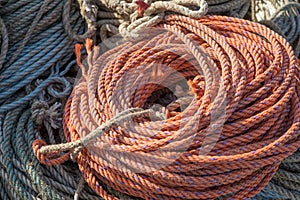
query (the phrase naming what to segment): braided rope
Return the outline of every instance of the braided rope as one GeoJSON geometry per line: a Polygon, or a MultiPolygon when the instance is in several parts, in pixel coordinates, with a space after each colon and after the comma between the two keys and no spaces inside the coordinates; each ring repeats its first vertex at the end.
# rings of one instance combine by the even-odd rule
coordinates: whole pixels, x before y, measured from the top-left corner
{"type": "Polygon", "coordinates": [[[2,19],[0,17],[0,23],[1,37],[2,41],[1,42],[0,62],[0,71],[2,68],[2,66],[4,62],[7,52],[8,48],[8,36],[7,32],[6,27],[2,19]]]}
{"type": "MultiPolygon", "coordinates": [[[[52,26],[44,25],[49,28],[46,33],[42,32],[37,36],[37,40],[25,46],[25,42],[30,36],[25,36],[24,40],[15,44],[8,50],[8,54],[0,76],[0,113],[5,112],[9,110],[25,104],[49,85],[58,82],[56,83],[66,84],[66,89],[71,86],[61,77],[58,77],[53,74],[47,79],[32,93],[17,100],[10,101],[10,97],[17,91],[24,87],[44,73],[53,65],[57,65],[57,61],[60,60],[60,65],[62,66],[67,63],[71,56],[71,49],[68,47],[73,44],[65,37],[67,36],[63,33],[62,24],[57,23],[52,26]]],[[[62,4],[60,3],[61,6],[57,7],[58,10],[62,11],[62,4]]],[[[77,30],[79,29],[80,23],[76,23],[77,30]]],[[[4,15],[3,19],[9,18],[9,15],[4,15]]],[[[29,28],[28,32],[32,32],[32,28],[29,28]]],[[[55,15],[58,12],[54,12],[55,15]]]]}
{"type": "MultiPolygon", "coordinates": [[[[77,57],[83,76],[69,98],[65,108],[64,124],[66,140],[70,143],[54,146],[46,146],[45,141],[37,140],[33,143],[34,152],[40,161],[47,165],[59,164],[67,160],[72,152],[76,150],[78,154],[76,158],[80,169],[88,185],[105,199],[118,199],[104,189],[103,183],[127,195],[147,199],[213,199],[218,198],[241,199],[250,198],[260,192],[272,178],[282,160],[296,151],[299,146],[299,80],[298,62],[291,47],[286,40],[274,32],[259,24],[235,18],[216,16],[207,16],[198,20],[178,15],[168,15],[158,26],[167,32],[155,32],[153,37],[145,36],[146,40],[126,42],[99,57],[99,48],[91,49],[91,41],[87,41],[87,61],[89,68],[87,72],[77,57]],[[160,64],[176,71],[186,78],[193,98],[181,112],[177,111],[178,103],[171,103],[160,109],[162,117],[154,118],[138,118],[113,128],[105,125],[119,113],[132,107],[142,107],[147,105],[147,99],[159,88],[154,84],[146,84],[150,77],[162,82],[170,75],[170,71],[159,66],[160,64]],[[220,130],[220,136],[207,155],[202,155],[200,149],[210,146],[212,140],[206,145],[204,136],[211,122],[224,117],[224,125],[220,130]],[[99,126],[106,130],[110,129],[79,150],[75,149],[99,126]],[[220,111],[216,117],[212,115],[213,107],[220,111]],[[220,76],[213,73],[213,68],[220,72],[220,76]],[[132,95],[128,95],[132,90],[136,91],[132,95]],[[225,112],[221,109],[225,102],[225,112]],[[194,69],[200,66],[200,72],[194,69]],[[174,158],[178,150],[180,155],[174,158]],[[67,150],[65,154],[58,153],[67,150]],[[185,146],[189,140],[189,147],[185,146]]],[[[173,85],[175,78],[165,82],[173,85]]],[[[182,97],[189,99],[189,95],[182,97]]]]}
{"type": "MultiPolygon", "coordinates": [[[[63,166],[47,167],[36,164],[37,168],[27,168],[31,163],[20,159],[14,152],[17,151],[28,151],[33,140],[37,138],[47,138],[48,143],[66,142],[60,125],[61,111],[61,106],[64,102],[63,98],[69,94],[71,87],[72,79],[63,77],[74,65],[72,61],[68,66],[64,65],[69,62],[70,56],[63,57],[63,55],[71,55],[71,43],[66,43],[65,48],[70,50],[57,56],[49,65],[35,74],[35,78],[30,79],[30,74],[38,68],[27,71],[26,80],[5,94],[7,98],[3,97],[3,101],[0,104],[0,109],[2,113],[0,117],[0,126],[6,125],[0,130],[1,137],[4,129],[14,137],[7,140],[16,145],[5,149],[13,152],[5,157],[11,159],[12,163],[4,160],[4,153],[0,151],[0,199],[38,199],[42,198],[51,199],[73,199],[73,193],[78,199],[80,188],[77,188],[78,176],[77,171],[68,170],[70,163],[63,166]],[[23,139],[17,139],[22,134],[27,134],[22,129],[23,123],[18,130],[14,132],[5,128],[9,124],[7,116],[20,113],[18,107],[22,107],[22,112],[32,113],[22,118],[34,121],[32,122],[39,127],[33,126],[33,137],[21,148],[14,147],[20,144],[14,141],[18,141],[23,144],[23,139]],[[15,88],[21,90],[32,82],[36,83],[26,94],[18,91],[15,95],[15,88]],[[53,69],[54,62],[58,73],[53,73],[49,76],[48,72],[53,69]],[[38,184],[42,183],[43,187],[37,187],[33,182],[38,184]],[[7,166],[11,166],[15,169],[6,170],[7,166]],[[31,108],[26,105],[30,100],[31,108]],[[54,60],[60,60],[59,64],[54,60]],[[15,183],[19,188],[11,184],[15,183]],[[35,80],[42,75],[38,81],[35,80]],[[36,171],[39,174],[36,178],[36,171]],[[46,130],[41,132],[37,130],[46,130]]],[[[147,19],[138,21],[148,9],[147,5],[151,1],[146,1],[146,5],[130,2],[134,8],[126,13],[118,14],[122,8],[115,12],[107,8],[100,2],[78,0],[81,10],[81,14],[88,23],[87,32],[81,35],[77,34],[79,26],[75,27],[71,24],[79,24],[78,13],[72,13],[72,1],[65,1],[63,5],[60,1],[29,1],[25,0],[15,1],[0,0],[0,29],[1,33],[0,40],[1,49],[0,54],[0,73],[1,77],[10,76],[10,72],[14,72],[15,70],[5,71],[17,61],[16,69],[27,62],[26,66],[37,65],[44,66],[45,60],[39,63],[34,60],[27,61],[24,55],[34,53],[35,46],[41,46],[47,44],[46,40],[41,40],[57,33],[61,28],[48,29],[63,18],[64,29],[70,37],[78,41],[83,41],[89,37],[94,37],[96,28],[100,27],[100,36],[102,40],[119,33],[120,26],[123,32],[135,30],[139,22],[145,27],[159,23],[164,15],[159,15],[158,19],[148,23],[147,19]],[[129,24],[124,21],[133,22],[137,21],[136,25],[128,28],[129,24]],[[25,60],[18,61],[24,56],[25,60]],[[96,17],[102,19],[97,22],[96,17]],[[6,76],[1,76],[3,71],[6,76]],[[63,6],[63,17],[61,10],[63,6]],[[28,51],[23,51],[29,47],[28,51]]],[[[299,153],[296,152],[282,163],[271,181],[261,193],[254,198],[258,199],[299,199],[299,183],[297,175],[299,172],[299,153]]],[[[299,33],[299,4],[285,1],[285,6],[279,1],[272,1],[277,10],[276,14],[269,15],[266,20],[260,20],[261,23],[266,25],[282,35],[293,45],[295,52],[299,57],[300,39],[296,40],[299,33]]],[[[208,13],[223,14],[242,18],[246,14],[251,1],[221,0],[208,0],[208,13]]],[[[80,198],[89,199],[99,199],[86,188],[80,194],[80,198]]],[[[104,186],[108,193],[113,194],[119,198],[133,199],[104,186]]],[[[197,8],[184,1],[188,9],[197,10],[197,8]]],[[[77,149],[70,156],[74,156],[83,149],[77,149]]],[[[47,42],[55,41],[59,34],[47,42]]],[[[22,76],[22,69],[15,74],[22,76]]],[[[36,160],[31,154],[28,158],[36,160]]],[[[50,47],[43,52],[50,51],[50,47]]],[[[151,14],[150,20],[155,15],[151,14]]],[[[7,84],[6,89],[11,88],[7,84]]],[[[15,126],[19,123],[15,120],[15,126]]],[[[36,61],[40,59],[37,55],[36,61]]],[[[187,100],[181,99],[178,102],[187,100]]]]}

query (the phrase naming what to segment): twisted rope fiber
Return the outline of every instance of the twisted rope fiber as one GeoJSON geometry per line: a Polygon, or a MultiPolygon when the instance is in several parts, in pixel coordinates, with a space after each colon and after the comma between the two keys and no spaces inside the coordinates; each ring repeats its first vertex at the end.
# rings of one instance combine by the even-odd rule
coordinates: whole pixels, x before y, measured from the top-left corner
{"type": "Polygon", "coordinates": [[[245,17],[250,7],[251,3],[250,1],[244,0],[240,1],[234,0],[207,0],[208,6],[209,4],[208,13],[211,14],[220,14],[234,17],[243,18],[245,17]]]}
{"type": "MultiPolygon", "coordinates": [[[[36,79],[59,61],[62,66],[67,63],[71,56],[71,51],[69,47],[72,43],[68,40],[63,32],[62,25],[58,23],[52,25],[50,24],[45,24],[45,27],[49,28],[46,32],[42,32],[37,35],[31,35],[31,37],[35,37],[37,40],[30,43],[25,47],[23,48],[25,44],[24,41],[17,43],[9,49],[6,61],[0,75],[0,111],[1,113],[25,104],[40,92],[41,90],[46,88],[52,82],[61,82],[66,83],[63,78],[51,76],[45,82],[41,84],[39,88],[31,94],[24,97],[13,102],[9,100],[15,93],[17,91],[23,88],[31,82],[36,79]]],[[[42,6],[37,15],[41,15],[40,13],[46,12],[42,6]]],[[[61,12],[62,6],[61,2],[57,8],[57,10],[61,12]]],[[[10,19],[10,15],[4,15],[3,19],[10,19]]],[[[24,40],[29,40],[26,38],[30,38],[27,33],[24,40]]],[[[33,23],[31,27],[35,27],[37,23],[33,23]]],[[[28,31],[31,32],[33,28],[29,27],[28,31]]],[[[48,5],[45,0],[43,6],[48,5]]],[[[55,11],[54,15],[56,19],[57,11],[55,11]]],[[[77,30],[79,27],[80,23],[77,23],[77,30]]],[[[37,21],[34,17],[33,22],[37,21]]],[[[53,1],[57,3],[58,1],[53,1]]]]}
{"type": "Polygon", "coordinates": [[[252,197],[261,191],[274,175],[281,161],[296,151],[299,146],[299,82],[297,60],[291,47],[285,39],[262,25],[241,19],[218,16],[207,16],[197,20],[182,16],[169,15],[158,26],[167,31],[147,40],[127,42],[100,56],[96,46],[92,52],[90,39],[86,45],[88,56],[88,71],[82,66],[77,48],[78,60],[83,72],[83,76],[69,98],[65,108],[64,123],[64,131],[68,144],[46,146],[46,141],[36,140],[33,144],[34,153],[44,165],[55,165],[66,161],[76,150],[78,154],[76,158],[80,169],[88,185],[105,199],[118,199],[102,188],[103,183],[125,194],[146,199],[213,199],[217,198],[234,199],[243,199],[252,197]],[[193,99],[185,109],[179,112],[175,103],[161,110],[163,117],[152,121],[147,117],[139,117],[135,119],[136,125],[133,129],[128,122],[112,128],[104,125],[115,119],[113,116],[123,115],[121,111],[136,107],[143,107],[152,93],[160,88],[154,84],[144,84],[150,77],[139,75],[150,71],[163,82],[165,78],[162,74],[167,73],[169,69],[174,69],[187,79],[193,99]],[[206,155],[201,155],[201,149],[205,149],[205,134],[213,117],[212,108],[220,109],[224,103],[226,106],[223,115],[225,124],[220,130],[220,136],[210,152],[206,155]],[[100,135],[85,147],[84,143],[97,128],[103,126],[110,130],[100,135]],[[126,96],[138,80],[142,80],[139,88],[130,96],[126,96]],[[189,146],[185,149],[179,148],[190,140],[189,146]],[[124,84],[128,86],[125,91],[118,91],[124,84]],[[143,73],[138,70],[140,65],[144,67],[143,73]],[[213,75],[214,70],[219,72],[221,76],[213,75]],[[125,75],[129,75],[129,79],[121,80],[125,75]],[[181,150],[180,156],[172,158],[181,150]],[[167,144],[177,148],[166,148],[167,144]],[[159,64],[169,67],[163,69],[159,64]],[[118,104],[113,103],[116,96],[118,104]],[[197,65],[201,70],[194,70],[197,65]],[[160,167],[164,162],[169,164],[160,167]]]}
{"type": "MultiPolygon", "coordinates": [[[[269,27],[280,34],[286,38],[293,47],[296,55],[300,56],[300,25],[299,27],[300,19],[300,9],[299,5],[300,5],[297,1],[287,1],[284,0],[280,1],[252,1],[252,20],[257,21],[269,27]],[[275,8],[272,12],[271,7],[275,8]],[[265,5],[262,3],[270,3],[265,5]]],[[[299,150],[288,158],[284,159],[277,172],[272,179],[268,185],[264,188],[264,192],[259,194],[254,198],[258,199],[290,199],[295,200],[300,199],[300,180],[299,176],[300,172],[299,165],[299,159],[300,155],[299,150]]]]}
{"type": "Polygon", "coordinates": [[[251,12],[253,21],[259,22],[263,24],[277,32],[286,38],[293,47],[297,56],[300,57],[300,5],[298,1],[288,0],[275,1],[273,0],[264,1],[258,0],[252,0],[252,7],[251,12]],[[271,8],[275,9],[272,13],[271,8]],[[268,3],[270,4],[263,4],[268,3]]]}
{"type": "Polygon", "coordinates": [[[82,16],[86,21],[88,28],[87,33],[76,38],[83,42],[88,36],[92,37],[99,34],[101,41],[119,33],[124,37],[133,35],[133,33],[146,27],[152,26],[158,23],[166,14],[173,13],[182,14],[194,18],[200,18],[207,10],[209,14],[219,14],[243,18],[250,8],[250,1],[246,0],[207,0],[206,2],[201,0],[159,0],[161,1],[153,0],[135,0],[131,1],[115,0],[114,1],[108,0],[99,0],[95,1],[83,0],[78,0],[82,16]]]}
{"type": "MultiPolygon", "coordinates": [[[[38,137],[32,119],[30,117],[30,109],[24,109],[26,110],[19,109],[9,113],[4,121],[3,130],[1,134],[1,141],[3,145],[7,145],[1,153],[3,168],[1,167],[3,171],[1,175],[4,179],[2,183],[6,185],[5,191],[1,193],[1,197],[9,193],[9,199],[35,199],[39,197],[45,199],[73,199],[72,196],[75,192],[77,185],[77,181],[79,174],[74,171],[67,172],[64,165],[62,166],[51,169],[46,168],[41,166],[35,158],[33,153],[30,148],[32,141],[38,137]],[[14,129],[16,123],[19,127],[13,131],[8,131],[8,129],[14,129]],[[2,136],[8,138],[6,139],[2,138],[2,136]],[[19,161],[22,165],[18,164],[19,161]],[[21,120],[24,120],[22,124],[21,120]]],[[[81,199],[97,199],[97,197],[90,192],[90,194],[85,191],[81,193],[81,199]]]]}
{"type": "MultiPolygon", "coordinates": [[[[296,200],[300,198],[300,191],[299,187],[300,183],[299,179],[300,169],[300,156],[299,149],[295,153],[283,160],[273,178],[270,182],[264,189],[264,193],[261,193],[255,197],[258,199],[289,199],[296,200]]],[[[300,71],[298,68],[298,78],[297,76],[298,86],[297,90],[299,96],[300,91],[299,84],[300,71]]]]}
{"type": "MultiPolygon", "coordinates": [[[[70,40],[67,34],[72,28],[74,32],[82,32],[83,21],[81,20],[80,13],[75,11],[74,6],[70,10],[68,21],[70,25],[68,30],[64,30],[62,19],[64,2],[58,0],[50,1],[31,0],[33,1],[0,1],[0,13],[1,17],[0,24],[1,39],[0,70],[0,188],[0,199],[72,199],[77,187],[80,175],[80,171],[69,164],[50,168],[40,164],[34,155],[31,147],[32,141],[40,137],[52,143],[64,141],[63,137],[54,137],[58,132],[62,132],[59,116],[62,116],[61,105],[65,102],[64,98],[70,94],[72,81],[66,73],[74,66],[74,62],[70,62],[72,57],[74,41],[70,40]],[[48,130],[46,132],[39,130],[48,130]]],[[[89,189],[85,188],[81,194],[81,199],[97,199],[96,195],[89,189]]]]}

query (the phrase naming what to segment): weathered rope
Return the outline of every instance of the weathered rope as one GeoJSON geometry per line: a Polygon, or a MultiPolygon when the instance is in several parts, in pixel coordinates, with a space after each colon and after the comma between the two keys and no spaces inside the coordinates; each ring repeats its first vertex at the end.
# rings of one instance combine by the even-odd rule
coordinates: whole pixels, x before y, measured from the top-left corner
{"type": "MultiPolygon", "coordinates": [[[[274,1],[270,0],[266,1],[254,0],[252,2],[252,20],[257,21],[269,27],[286,38],[289,42],[294,48],[296,55],[300,56],[300,4],[296,1],[286,0],[274,1]]],[[[300,183],[299,178],[300,170],[299,168],[300,164],[299,159],[294,159],[300,157],[299,150],[289,158],[285,159],[279,167],[278,171],[270,182],[265,188],[264,191],[256,196],[256,199],[291,199],[293,200],[300,199],[300,183]]]]}
{"type": "MultiPolygon", "coordinates": [[[[144,32],[146,40],[127,42],[99,56],[98,48],[91,49],[91,41],[87,41],[87,72],[78,57],[83,76],[66,103],[64,119],[64,132],[68,142],[66,146],[79,143],[98,127],[110,122],[119,113],[133,107],[147,107],[154,104],[148,101],[152,94],[161,90],[168,97],[158,109],[162,116],[154,119],[150,117],[137,118],[113,128],[99,136],[79,151],[76,158],[80,169],[88,185],[105,199],[117,199],[102,185],[107,185],[125,194],[146,199],[213,199],[217,198],[240,199],[250,198],[260,192],[273,176],[282,160],[296,151],[300,144],[299,135],[300,126],[299,79],[298,62],[291,47],[285,39],[262,25],[241,19],[218,16],[207,16],[197,20],[177,15],[169,15],[157,26],[165,31],[148,35],[151,29],[144,32]],[[188,104],[180,110],[178,103],[172,102],[177,99],[155,84],[148,81],[152,78],[171,87],[178,82],[176,78],[166,79],[177,71],[187,82],[190,89],[189,95],[184,95],[177,100],[188,104]],[[202,150],[213,144],[213,139],[206,143],[204,139],[217,131],[218,119],[224,119],[224,126],[219,127],[220,134],[208,154],[201,154],[202,150]],[[215,130],[209,133],[210,124],[215,130]],[[216,116],[212,115],[214,110],[219,111],[216,116]]],[[[59,164],[65,161],[75,149],[57,147],[51,153],[43,140],[37,140],[32,144],[35,154],[41,162],[48,165],[59,164]],[[58,152],[62,150],[70,150],[62,154],[58,152]]],[[[154,102],[161,101],[159,96],[154,102]]],[[[175,86],[180,92],[180,85],[175,86]]]]}
{"type": "Polygon", "coordinates": [[[265,1],[259,0],[252,0],[252,9],[251,13],[252,15],[252,20],[263,24],[277,32],[286,38],[290,44],[294,47],[295,52],[298,57],[300,57],[300,3],[296,1],[290,0],[279,0],[281,1],[269,0],[265,1]]]}
{"type": "MultiPolygon", "coordinates": [[[[120,0],[98,0],[94,1],[84,0],[78,0],[80,7],[82,16],[84,17],[89,28],[87,32],[94,34],[99,34],[102,41],[113,35],[120,33],[123,37],[130,36],[146,27],[149,27],[159,23],[166,14],[174,13],[198,19],[208,11],[209,14],[219,14],[243,18],[247,13],[250,7],[250,1],[246,0],[209,0],[205,1],[201,0],[135,0],[128,1],[120,0]],[[94,30],[98,30],[98,32],[94,30]]],[[[87,37],[80,37],[81,41],[87,37]]]]}
{"type": "MultiPolygon", "coordinates": [[[[76,68],[74,62],[70,62],[73,56],[73,46],[75,42],[70,39],[62,23],[63,6],[64,2],[59,0],[49,1],[34,0],[30,1],[23,0],[19,1],[15,0],[11,1],[0,0],[0,39],[1,43],[0,58],[0,189],[0,199],[73,199],[80,176],[80,171],[72,164],[58,166],[50,168],[40,164],[34,155],[31,146],[34,139],[41,138],[45,139],[50,143],[65,142],[61,120],[64,100],[71,92],[73,83],[70,72],[72,68],[76,68]]],[[[80,14],[71,6],[69,18],[69,28],[76,32],[81,33],[83,24],[80,14]]],[[[98,199],[94,192],[85,187],[80,196],[81,199],[98,199]]]]}
{"type": "MultiPolygon", "coordinates": [[[[273,178],[270,182],[264,189],[264,193],[260,193],[257,197],[259,199],[287,199],[296,200],[300,198],[300,181],[299,177],[300,173],[300,155],[299,148],[294,154],[290,156],[283,160],[273,178]]],[[[298,92],[298,96],[300,96],[300,86],[299,88],[300,81],[299,83],[300,71],[298,66],[298,74],[297,78],[298,86],[296,91],[298,92]]],[[[300,64],[300,60],[298,60],[299,66],[300,64]]]]}
{"type": "Polygon", "coordinates": [[[207,0],[208,6],[209,4],[208,13],[211,14],[219,14],[241,18],[244,18],[246,15],[250,7],[251,2],[248,0],[207,0]]]}
{"type": "Polygon", "coordinates": [[[7,52],[8,48],[8,36],[6,27],[2,19],[0,17],[0,22],[1,38],[1,44],[0,61],[0,71],[2,68],[2,66],[4,62],[7,52]]]}
{"type": "MultiPolygon", "coordinates": [[[[40,11],[36,14],[40,16],[31,16],[34,23],[27,29],[28,31],[23,39],[17,43],[14,37],[14,32],[17,36],[19,33],[13,29],[13,31],[9,35],[10,47],[2,70],[0,76],[0,113],[5,112],[9,110],[25,104],[43,90],[50,84],[57,83],[65,85],[66,89],[70,86],[64,78],[60,77],[53,73],[49,75],[47,79],[43,82],[31,93],[19,99],[12,101],[12,97],[16,91],[20,90],[46,72],[50,67],[55,65],[59,66],[63,66],[70,60],[72,51],[69,46],[72,46],[72,42],[68,40],[64,31],[61,23],[42,24],[44,25],[43,29],[48,28],[47,31],[34,34],[33,26],[34,27],[38,26],[39,22],[36,17],[41,18],[40,13],[48,13],[43,6],[48,4],[42,2],[37,5],[40,5],[40,11]],[[34,37],[34,40],[28,41],[30,37],[34,37]]],[[[9,13],[4,9],[0,11],[2,17],[9,25],[13,24],[10,19],[16,17],[15,13],[9,13]]],[[[58,11],[62,12],[62,3],[59,1],[50,2],[58,7],[53,12],[53,17],[57,18],[58,11]]],[[[30,24],[30,19],[24,18],[24,24],[30,24]]],[[[17,12],[25,8],[23,7],[16,11],[22,18],[23,14],[17,12]]],[[[32,11],[26,9],[24,14],[30,14],[32,11]]],[[[80,27],[80,23],[76,22],[76,27],[77,31],[80,27]]],[[[49,5],[48,12],[54,8],[49,5]]],[[[77,15],[77,21],[79,20],[79,16],[77,15]]]]}

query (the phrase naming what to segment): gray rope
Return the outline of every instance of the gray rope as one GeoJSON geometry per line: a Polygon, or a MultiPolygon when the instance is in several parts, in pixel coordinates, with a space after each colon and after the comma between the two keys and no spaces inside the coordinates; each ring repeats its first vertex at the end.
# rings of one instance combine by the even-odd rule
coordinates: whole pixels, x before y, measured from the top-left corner
{"type": "MultiPolygon", "coordinates": [[[[63,14],[63,21],[64,27],[70,38],[74,39],[75,40],[83,42],[84,40],[93,36],[95,32],[95,26],[94,21],[92,24],[92,22],[94,18],[94,14],[87,16],[86,14],[91,12],[84,12],[82,11],[81,13],[86,20],[88,24],[88,29],[85,34],[80,35],[75,33],[72,28],[70,22],[71,0],[67,0],[64,5],[63,14]],[[91,19],[89,18],[93,18],[91,19]]],[[[88,4],[81,4],[81,6],[88,5],[89,8],[92,7],[96,9],[97,10],[95,6],[88,4]]],[[[93,12],[97,12],[93,9],[92,10],[93,12]]],[[[80,9],[83,10],[84,8],[80,9]]]]}
{"type": "MultiPolygon", "coordinates": [[[[116,34],[116,28],[120,34],[125,37],[135,35],[137,31],[143,30],[143,28],[152,26],[160,22],[165,13],[172,12],[195,18],[201,18],[207,11],[207,3],[203,0],[191,0],[187,1],[183,0],[144,1],[148,5],[147,9],[144,9],[142,15],[138,11],[139,6],[136,2],[136,0],[132,1],[116,0],[115,1],[103,0],[92,1],[88,0],[78,0],[81,10],[81,14],[85,19],[88,26],[101,31],[100,36],[101,41],[107,38],[110,33],[116,34]]],[[[74,35],[71,32],[70,35],[74,35]]]]}
{"type": "Polygon", "coordinates": [[[290,44],[294,47],[295,52],[298,57],[300,56],[300,5],[297,1],[291,0],[282,0],[278,1],[270,0],[266,1],[260,0],[252,0],[252,20],[259,22],[263,24],[285,37],[290,44]]]}
{"type": "Polygon", "coordinates": [[[6,57],[6,56],[8,49],[8,35],[6,27],[3,21],[0,16],[0,23],[1,39],[2,39],[1,44],[0,61],[0,71],[2,68],[2,66],[6,57]]]}
{"type": "MultiPolygon", "coordinates": [[[[60,60],[60,66],[64,66],[64,64],[70,60],[73,51],[72,44],[63,31],[61,23],[56,23],[56,25],[52,26],[47,29],[48,35],[43,32],[43,39],[42,39],[24,47],[23,51],[11,65],[4,63],[4,68],[0,76],[0,113],[17,107],[29,101],[30,100],[49,85],[55,82],[60,83],[66,87],[66,93],[68,93],[71,88],[69,83],[62,77],[52,75],[42,83],[40,85],[34,92],[20,99],[16,102],[9,102],[9,99],[14,93],[30,83],[52,66],[60,60]]],[[[15,55],[15,50],[17,49],[18,43],[8,50],[7,60],[11,59],[11,55],[15,55]]],[[[75,27],[80,28],[80,22],[78,22],[75,27]]],[[[22,45],[22,41],[18,44],[22,45]]],[[[76,16],[79,19],[79,15],[76,16]]]]}
{"type": "Polygon", "coordinates": [[[209,4],[208,12],[211,14],[223,14],[233,16],[233,17],[244,18],[250,7],[250,1],[248,0],[238,0],[240,1],[234,0],[207,0],[208,6],[209,4]]]}
{"type": "MultiPolygon", "coordinates": [[[[187,0],[145,0],[147,7],[143,8],[141,13],[138,11],[140,6],[136,3],[137,0],[98,0],[90,1],[92,0],[78,0],[81,12],[81,13],[86,22],[87,26],[90,27],[85,35],[78,36],[74,35],[72,31],[68,31],[69,35],[77,40],[82,41],[89,35],[91,37],[96,41],[95,35],[94,34],[99,32],[91,31],[91,29],[96,30],[94,29],[100,30],[100,41],[103,41],[113,35],[117,35],[119,32],[123,37],[132,36],[136,36],[140,31],[144,30],[144,28],[152,26],[160,22],[163,18],[165,14],[172,13],[180,14],[194,18],[199,18],[207,13],[210,14],[218,14],[232,16],[241,18],[245,17],[250,7],[250,1],[246,0],[187,0]]],[[[68,13],[68,6],[65,8],[65,12],[68,13]]],[[[66,29],[69,30],[68,26],[65,22],[66,29]]]]}
{"type": "Polygon", "coordinates": [[[84,187],[85,180],[83,179],[85,178],[81,178],[78,184],[78,186],[75,192],[74,199],[75,200],[79,200],[79,196],[84,187]]]}
{"type": "MultiPolygon", "coordinates": [[[[150,6],[139,16],[136,1],[106,0],[78,0],[81,13],[74,11],[74,2],[67,0],[63,2],[56,0],[50,1],[30,0],[0,0],[0,39],[1,43],[0,58],[0,199],[74,199],[74,195],[83,199],[100,199],[91,189],[84,187],[79,196],[78,181],[81,174],[77,167],[70,162],[50,168],[40,164],[33,154],[31,145],[34,140],[39,138],[44,139],[50,144],[65,143],[61,123],[62,107],[72,88],[73,78],[66,74],[75,69],[75,61],[72,61],[74,40],[83,42],[86,38],[99,37],[103,40],[119,33],[125,36],[132,34],[161,21],[165,14],[172,12],[198,18],[206,13],[206,4],[202,1],[155,1],[145,0],[150,6]],[[80,13],[87,22],[87,31],[83,34],[83,25],[80,13]],[[26,88],[30,90],[24,92],[26,88]]],[[[299,152],[287,158],[281,165],[278,172],[270,183],[255,199],[299,199],[299,152]]],[[[295,48],[296,52],[300,52],[299,24],[299,7],[293,2],[280,7],[277,13],[259,22],[267,24],[283,34],[295,48]]],[[[209,14],[223,14],[243,18],[249,10],[250,2],[245,0],[207,0],[209,14]]],[[[108,192],[122,198],[121,194],[107,187],[108,192]]]]}
{"type": "MultiPolygon", "coordinates": [[[[74,66],[74,62],[69,62],[73,55],[74,41],[70,40],[63,28],[62,18],[64,2],[59,0],[49,1],[31,0],[33,1],[0,1],[1,51],[0,86],[0,140],[0,199],[71,199],[76,189],[78,179],[81,175],[78,169],[66,170],[64,165],[55,167],[56,172],[40,164],[35,157],[32,150],[32,142],[38,138],[46,138],[52,142],[63,142],[60,119],[62,115],[62,110],[58,105],[62,105],[72,89],[70,79],[64,75],[74,66]],[[39,98],[45,101],[44,107],[38,106],[39,98]],[[59,131],[60,137],[54,137],[59,131]],[[39,117],[46,113],[44,118],[39,117]],[[45,127],[47,132],[43,131],[45,127]]],[[[74,11],[73,5],[70,11],[70,27],[76,32],[81,32],[83,24],[79,12],[74,11]]],[[[88,188],[81,192],[81,199],[97,199],[96,195],[88,188]]]]}
{"type": "Polygon", "coordinates": [[[78,147],[82,147],[87,145],[96,138],[100,136],[102,133],[106,132],[116,125],[118,125],[123,122],[129,118],[135,117],[147,114],[152,114],[154,117],[155,113],[152,112],[154,111],[148,110],[143,110],[139,108],[132,108],[119,113],[117,116],[106,122],[94,130],[86,136],[77,141],[59,144],[55,144],[41,147],[40,151],[43,155],[44,154],[51,152],[60,151],[60,152],[64,151],[68,151],[78,147]]]}

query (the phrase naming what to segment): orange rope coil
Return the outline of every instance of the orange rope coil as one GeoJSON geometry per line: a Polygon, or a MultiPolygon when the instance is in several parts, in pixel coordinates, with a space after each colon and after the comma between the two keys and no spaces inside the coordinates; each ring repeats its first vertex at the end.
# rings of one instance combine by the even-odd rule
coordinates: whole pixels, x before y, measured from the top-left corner
{"type": "MultiPolygon", "coordinates": [[[[170,102],[166,96],[155,101],[169,101],[159,110],[163,115],[153,120],[148,116],[135,118],[111,129],[83,148],[79,152],[76,158],[80,169],[88,185],[105,199],[118,199],[103,189],[103,183],[125,194],[146,199],[214,199],[221,197],[232,199],[243,199],[253,197],[269,182],[282,160],[296,151],[300,144],[299,135],[300,126],[299,121],[300,110],[299,97],[298,61],[290,45],[280,36],[264,26],[245,20],[219,16],[206,16],[198,20],[178,15],[169,15],[157,27],[166,31],[146,40],[128,41],[100,56],[98,48],[91,49],[91,41],[87,41],[88,63],[89,68],[74,89],[65,107],[64,130],[67,141],[78,141],[122,111],[133,107],[148,108],[149,99],[158,91],[167,91],[157,84],[152,83],[146,84],[150,78],[169,86],[175,84],[176,80],[163,81],[173,75],[186,79],[190,90],[189,95],[170,102]],[[204,144],[211,147],[208,152],[203,154],[204,144]],[[218,136],[216,140],[212,139],[206,140],[209,135],[218,136]],[[180,100],[185,106],[179,110],[180,100]],[[220,125],[217,129],[211,128],[220,125]]],[[[40,152],[45,143],[41,140],[36,140],[33,144],[34,151],[40,161],[48,165],[58,164],[68,159],[69,155],[74,149],[59,157],[59,151],[44,153],[40,152]]]]}

